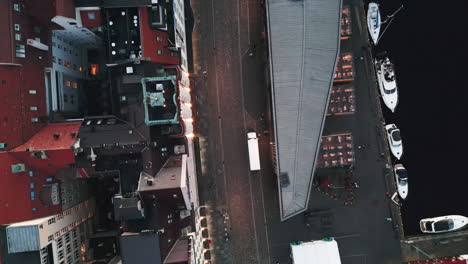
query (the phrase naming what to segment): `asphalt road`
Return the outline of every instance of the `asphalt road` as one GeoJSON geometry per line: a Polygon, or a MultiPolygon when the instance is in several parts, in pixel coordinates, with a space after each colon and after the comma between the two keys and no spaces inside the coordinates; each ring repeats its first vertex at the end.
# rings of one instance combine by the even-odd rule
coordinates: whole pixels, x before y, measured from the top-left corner
{"type": "MultiPolygon", "coordinates": [[[[249,170],[246,132],[249,130],[264,131],[264,121],[260,120],[267,112],[266,100],[268,95],[265,80],[266,45],[262,38],[262,8],[259,2],[243,0],[214,0],[210,1],[192,1],[195,19],[193,42],[194,52],[194,75],[192,79],[194,86],[197,133],[200,139],[202,151],[207,154],[203,157],[203,167],[207,170],[199,177],[201,201],[209,206],[214,225],[211,231],[214,263],[269,263],[268,240],[266,231],[261,179],[265,171],[253,173],[249,170]],[[253,57],[248,54],[254,52],[253,57]],[[229,238],[227,242],[225,232],[229,238]]],[[[268,158],[269,138],[260,137],[262,164],[268,158]]]]}
{"type": "MultiPolygon", "coordinates": [[[[367,39],[366,24],[354,23],[352,39],[342,43],[342,51],[353,51],[355,59],[357,110],[355,115],[329,118],[326,123],[324,134],[332,134],[336,132],[352,132],[356,145],[364,144],[370,147],[356,153],[356,174],[360,187],[355,205],[347,206],[314,190],[311,195],[309,211],[313,212],[311,227],[306,226],[302,214],[284,222],[280,222],[276,180],[272,170],[270,154],[270,135],[261,132],[271,130],[266,43],[264,39],[264,10],[259,0],[191,0],[195,22],[193,37],[194,71],[192,75],[193,92],[195,96],[196,126],[202,153],[202,173],[199,177],[200,201],[209,208],[208,212],[212,220],[210,232],[213,263],[290,263],[289,245],[291,241],[320,239],[326,236],[334,236],[338,241],[343,264],[372,263],[400,263],[399,231],[394,228],[400,224],[398,208],[393,207],[385,192],[394,190],[391,175],[386,176],[385,167],[389,164],[388,153],[382,133],[380,107],[367,39]],[[252,129],[260,134],[260,151],[262,171],[253,173],[249,171],[246,132],[252,129]],[[386,216],[395,220],[391,223],[385,221],[386,216]],[[254,55],[248,56],[253,49],[254,55]]],[[[360,6],[352,11],[354,21],[363,21],[362,1],[351,0],[344,3],[360,6]]]]}

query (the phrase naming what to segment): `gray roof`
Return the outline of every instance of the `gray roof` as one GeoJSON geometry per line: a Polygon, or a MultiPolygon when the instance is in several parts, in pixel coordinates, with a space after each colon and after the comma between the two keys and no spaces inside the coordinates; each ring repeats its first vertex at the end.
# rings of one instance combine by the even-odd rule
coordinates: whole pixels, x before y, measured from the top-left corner
{"type": "Polygon", "coordinates": [[[139,219],[143,218],[142,214],[138,208],[138,202],[141,200],[137,197],[128,197],[128,198],[120,196],[121,195],[117,195],[113,197],[112,202],[114,206],[114,220],[116,221],[127,220],[139,219]]]}
{"type": "Polygon", "coordinates": [[[16,226],[9,226],[6,228],[6,232],[8,244],[8,253],[15,253],[32,251],[36,251],[40,249],[39,233],[38,224],[30,224],[32,225],[16,226]]]}
{"type": "Polygon", "coordinates": [[[335,68],[336,60],[339,52],[340,36],[341,0],[268,0],[267,5],[272,87],[272,94],[276,150],[276,174],[287,173],[291,183],[287,186],[279,187],[281,219],[284,220],[306,210],[308,202],[319,145],[335,68]]]}
{"type": "Polygon", "coordinates": [[[155,233],[150,232],[144,233],[131,233],[125,232],[120,237],[120,247],[121,253],[122,263],[127,264],[139,264],[143,263],[152,264],[161,264],[162,262],[161,258],[159,236],[155,233]]]}
{"type": "Polygon", "coordinates": [[[166,162],[156,175],[157,176],[152,177],[145,173],[141,173],[140,176],[138,186],[138,192],[143,192],[159,190],[166,189],[173,189],[182,187],[182,177],[185,172],[183,169],[185,166],[184,162],[183,155],[172,155],[166,162]],[[154,182],[150,185],[147,184],[149,178],[153,178],[154,182]]]}

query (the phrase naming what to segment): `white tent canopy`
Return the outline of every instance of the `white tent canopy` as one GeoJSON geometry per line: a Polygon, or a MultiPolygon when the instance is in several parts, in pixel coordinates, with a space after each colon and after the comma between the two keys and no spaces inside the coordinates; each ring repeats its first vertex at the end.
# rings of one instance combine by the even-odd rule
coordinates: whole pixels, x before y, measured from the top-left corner
{"type": "Polygon", "coordinates": [[[291,245],[292,259],[293,257],[294,264],[341,264],[339,252],[337,243],[334,239],[333,241],[317,241],[305,242],[299,245],[291,245]]]}

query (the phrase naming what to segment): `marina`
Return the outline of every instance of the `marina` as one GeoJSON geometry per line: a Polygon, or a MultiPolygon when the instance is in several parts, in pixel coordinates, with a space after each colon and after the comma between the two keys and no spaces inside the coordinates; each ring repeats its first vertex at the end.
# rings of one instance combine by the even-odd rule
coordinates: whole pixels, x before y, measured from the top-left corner
{"type": "MultiPolygon", "coordinates": [[[[449,12],[449,5],[432,3],[421,6],[414,3],[407,3],[403,12],[395,20],[377,46],[375,52],[387,51],[396,66],[400,100],[398,105],[398,109],[394,114],[383,108],[383,112],[386,122],[394,122],[401,130],[405,145],[404,164],[410,173],[410,195],[401,208],[406,236],[422,235],[419,225],[420,219],[448,215],[468,215],[468,209],[464,195],[467,182],[466,177],[462,176],[464,170],[463,149],[467,148],[467,143],[452,136],[454,131],[463,131],[465,125],[460,122],[468,113],[464,106],[464,91],[457,89],[453,93],[439,92],[440,87],[458,87],[462,81],[457,73],[460,69],[456,58],[448,55],[463,51],[456,38],[447,43],[441,40],[449,34],[444,28],[451,26],[451,31],[455,32],[458,27],[441,19],[421,21],[425,16],[421,13],[431,13],[436,10],[440,13],[449,12]],[[417,27],[422,26],[435,29],[428,35],[423,35],[419,33],[413,35],[407,25],[412,23],[417,27]],[[427,124],[437,124],[437,128],[429,132],[422,129],[427,124]],[[431,107],[424,102],[437,102],[437,107],[431,107]],[[426,92],[422,93],[417,87],[424,87],[426,92]],[[434,50],[444,50],[444,53],[433,53],[434,50]],[[403,35],[407,40],[404,42],[399,41],[403,35]],[[424,55],[429,53],[433,54],[429,59],[424,55]],[[420,52],[414,52],[414,48],[421,48],[420,52]],[[419,78],[415,76],[425,76],[429,78],[419,78]],[[441,174],[445,180],[440,181],[441,174]],[[427,76],[439,76],[433,78],[427,76]]],[[[397,8],[399,4],[392,1],[382,1],[380,6],[386,14],[397,8]]]]}
{"type": "MultiPolygon", "coordinates": [[[[422,123],[431,119],[430,123],[447,124],[442,118],[441,112],[435,114],[435,108],[426,113],[419,109],[414,109],[415,104],[421,104],[421,94],[412,88],[412,84],[421,85],[420,80],[416,78],[419,68],[410,67],[417,62],[444,60],[440,58],[427,60],[419,54],[415,57],[408,47],[395,40],[399,39],[403,35],[410,36],[408,29],[405,25],[411,21],[411,14],[406,14],[395,21],[385,37],[374,49],[374,55],[387,51],[391,52],[393,60],[398,61],[398,73],[402,90],[400,103],[395,77],[394,66],[387,57],[375,63],[378,83],[381,96],[386,107],[382,109],[383,116],[388,123],[393,122],[403,129],[405,140],[405,167],[409,168],[412,176],[407,180],[406,184],[410,183],[407,189],[412,194],[401,202],[402,225],[402,258],[405,262],[426,259],[428,262],[410,262],[414,263],[448,263],[452,260],[456,263],[465,263],[464,258],[450,257],[454,255],[466,253],[468,246],[466,232],[462,230],[466,227],[466,216],[442,216],[452,214],[467,214],[468,207],[461,201],[466,200],[453,191],[458,189],[463,193],[461,186],[466,185],[466,180],[455,173],[441,172],[445,169],[455,172],[453,167],[448,168],[442,164],[452,163],[436,162],[437,153],[446,151],[453,153],[458,150],[448,151],[447,148],[456,146],[452,144],[439,146],[431,149],[426,148],[428,142],[440,140],[444,137],[440,132],[427,134],[421,131],[422,123]],[[394,105],[388,95],[385,99],[385,92],[395,88],[394,105]],[[437,175],[450,175],[451,182],[445,181],[441,182],[437,180],[437,175]],[[392,72],[385,77],[386,68],[382,67],[386,62],[392,72]],[[387,79],[387,83],[395,82],[387,91],[384,83],[387,79]],[[435,195],[431,190],[437,189],[441,190],[435,195]],[[422,233],[441,233],[436,236],[422,233]],[[401,104],[398,111],[394,111],[397,104],[401,104]],[[421,154],[420,149],[426,150],[421,154]]],[[[442,95],[445,102],[436,108],[444,112],[443,108],[450,109],[449,104],[453,99],[446,100],[449,95],[442,95]]],[[[397,8],[396,3],[381,2],[381,6],[387,5],[384,10],[391,10],[397,8]]],[[[396,168],[394,174],[401,199],[401,192],[396,168]]],[[[433,89],[437,89],[433,83],[427,83],[429,79],[424,79],[423,83],[433,89]]],[[[390,148],[395,155],[395,149],[391,147],[393,138],[389,135],[390,148]]],[[[393,16],[403,7],[399,7],[390,17],[393,21],[393,16]]],[[[431,93],[430,97],[441,96],[440,93],[431,93]]],[[[414,11],[415,6],[409,6],[408,10],[414,11]]],[[[422,97],[427,100],[429,93],[422,97]]],[[[418,43],[415,35],[412,40],[418,43]]],[[[449,159],[445,155],[441,159],[449,159]]]]}

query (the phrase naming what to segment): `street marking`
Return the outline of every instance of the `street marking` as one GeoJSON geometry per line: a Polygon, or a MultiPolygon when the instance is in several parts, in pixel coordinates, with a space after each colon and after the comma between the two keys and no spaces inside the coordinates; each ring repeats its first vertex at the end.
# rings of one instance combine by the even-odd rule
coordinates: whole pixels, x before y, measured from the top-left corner
{"type": "Polygon", "coordinates": [[[358,237],[362,235],[360,234],[355,234],[351,235],[337,237],[333,237],[336,239],[341,239],[345,238],[358,237]]]}
{"type": "Polygon", "coordinates": [[[353,255],[341,256],[341,258],[356,257],[366,257],[369,255],[367,254],[357,254],[353,255]]]}

